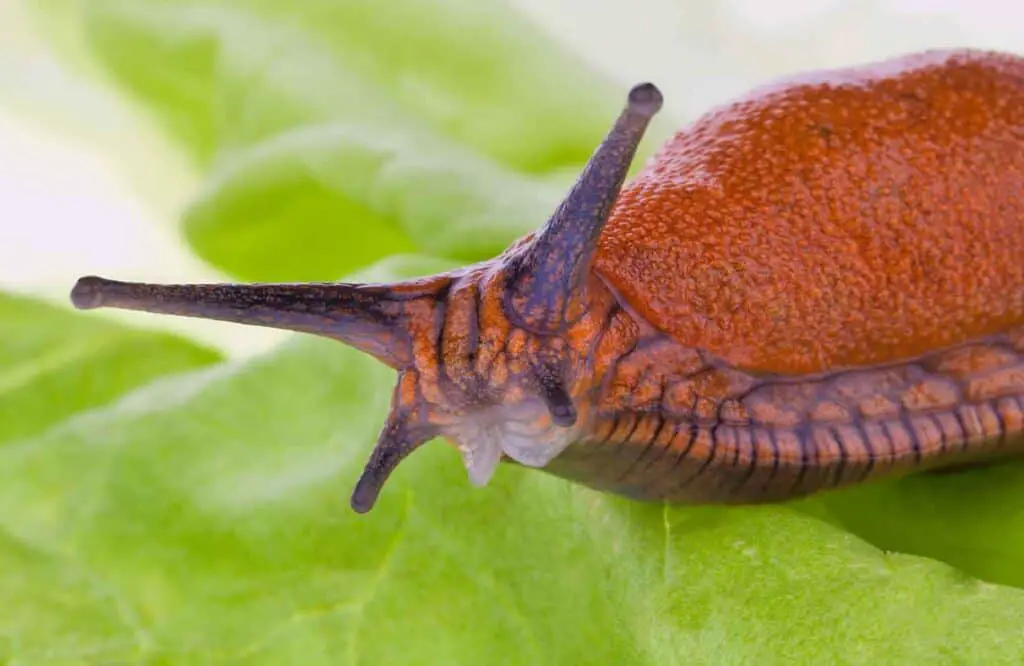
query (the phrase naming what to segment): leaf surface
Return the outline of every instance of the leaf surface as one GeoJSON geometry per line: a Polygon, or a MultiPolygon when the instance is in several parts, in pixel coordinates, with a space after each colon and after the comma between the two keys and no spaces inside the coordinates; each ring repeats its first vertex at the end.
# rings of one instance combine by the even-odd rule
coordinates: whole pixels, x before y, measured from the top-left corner
{"type": "Polygon", "coordinates": [[[33,435],[74,415],[106,404],[123,394],[166,374],[186,371],[215,363],[220,357],[216,352],[167,334],[150,332],[119,325],[95,316],[81,314],[23,297],[0,293],[0,443],[33,435]]]}

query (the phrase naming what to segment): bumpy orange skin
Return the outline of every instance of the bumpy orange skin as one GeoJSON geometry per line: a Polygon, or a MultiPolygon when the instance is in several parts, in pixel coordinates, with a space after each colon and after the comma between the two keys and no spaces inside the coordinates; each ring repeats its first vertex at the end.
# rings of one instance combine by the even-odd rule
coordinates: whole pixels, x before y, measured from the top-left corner
{"type": "Polygon", "coordinates": [[[968,50],[921,53],[878,65],[819,73],[775,84],[713,111],[677,134],[623,192],[600,240],[596,269],[641,317],[685,346],[709,351],[731,365],[748,371],[798,375],[894,362],[1006,330],[1024,322],[1024,58],[968,50]]]}

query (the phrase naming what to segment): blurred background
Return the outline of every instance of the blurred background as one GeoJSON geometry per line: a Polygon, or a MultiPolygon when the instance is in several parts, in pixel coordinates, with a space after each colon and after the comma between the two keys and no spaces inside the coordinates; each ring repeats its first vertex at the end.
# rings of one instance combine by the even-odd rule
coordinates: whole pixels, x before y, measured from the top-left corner
{"type": "MultiPolygon", "coordinates": [[[[93,273],[157,280],[221,279],[225,273],[194,254],[183,240],[178,221],[210,177],[210,161],[196,160],[168,137],[167,129],[109,74],[128,54],[102,50],[103,30],[111,30],[86,15],[86,7],[105,3],[5,0],[0,7],[0,287],[62,302],[77,275],[93,273]]],[[[813,68],[843,66],[924,48],[956,46],[1017,50],[1024,48],[1024,6],[1002,0],[731,0],[716,2],[677,0],[633,0],[626,2],[583,0],[511,0],[512,9],[610,85],[610,100],[638,79],[652,79],[664,89],[668,99],[665,124],[657,138],[712,106],[770,78],[813,68]]],[[[281,336],[259,329],[111,313],[139,324],[188,332],[235,355],[247,355],[273,344],[281,336]]],[[[485,16],[488,3],[444,2],[458,12],[485,16]]],[[[193,3],[198,24],[203,3],[193,3]]],[[[526,229],[542,220],[523,221],[526,229]]],[[[169,86],[188,84],[167,80],[169,86]]]]}
{"type": "Polygon", "coordinates": [[[667,101],[639,152],[645,157],[678,128],[713,106],[776,77],[873,61],[927,48],[971,47],[1024,52],[1024,4],[992,0],[0,0],[0,662],[15,664],[386,664],[1021,663],[1024,608],[1024,465],[1005,465],[958,475],[912,477],[793,505],[736,509],[641,505],[508,465],[485,490],[469,486],[455,450],[428,444],[401,466],[371,516],[355,516],[347,502],[381,424],[395,382],[392,370],[330,341],[234,325],[121,312],[71,313],[67,293],[81,274],[150,281],[395,279],[489,258],[545,220],[613,120],[630,85],[648,79],[662,87],[667,101]]]}

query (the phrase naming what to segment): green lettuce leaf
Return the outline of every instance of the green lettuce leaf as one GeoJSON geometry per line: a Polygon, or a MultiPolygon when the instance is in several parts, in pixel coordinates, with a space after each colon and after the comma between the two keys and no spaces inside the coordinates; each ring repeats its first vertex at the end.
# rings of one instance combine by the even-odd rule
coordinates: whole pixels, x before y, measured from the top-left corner
{"type": "Polygon", "coordinates": [[[447,0],[402,0],[372,6],[360,1],[304,0],[300,3],[281,3],[270,0],[87,0],[74,9],[49,3],[50,12],[80,12],[82,27],[97,56],[120,82],[160,115],[200,164],[210,164],[225,150],[252,144],[303,124],[319,124],[330,120],[375,121],[428,128],[515,168],[538,173],[586,159],[620,101],[604,78],[499,0],[466,3],[447,0]]]}
{"type": "Polygon", "coordinates": [[[184,214],[184,231],[189,242],[206,261],[241,278],[260,280],[334,279],[391,254],[412,251],[473,260],[496,253],[515,238],[539,226],[552,211],[575,171],[598,145],[625,94],[499,0],[464,3],[441,0],[408,0],[372,5],[357,1],[305,0],[299,3],[174,0],[88,0],[79,3],[43,2],[39,13],[57,42],[85,41],[100,64],[163,123],[207,181],[184,214]]]}
{"type": "Polygon", "coordinates": [[[162,375],[194,369],[220,360],[217,353],[166,334],[143,331],[108,322],[98,317],[73,314],[67,310],[22,297],[0,293],[0,443],[35,434],[74,415],[105,404],[130,390],[141,386],[162,375]]]}
{"type": "Polygon", "coordinates": [[[371,126],[336,122],[290,131],[225,161],[194,200],[185,221],[189,239],[204,257],[224,257],[220,264],[245,278],[280,281],[333,279],[342,271],[357,268],[389,254],[416,250],[434,255],[472,261],[499,253],[511,240],[539,226],[554,209],[565,187],[512,172],[474,154],[426,135],[416,135],[395,127],[380,131],[371,126]]]}
{"type": "Polygon", "coordinates": [[[806,501],[801,507],[814,511],[813,506],[822,508],[833,523],[887,550],[938,558],[984,580],[1024,588],[1024,463],[1012,461],[984,467],[946,473],[913,475],[897,481],[877,484],[822,496],[806,501]]]}
{"type": "MultiPolygon", "coordinates": [[[[1010,663],[1024,654],[1024,591],[976,581],[932,560],[885,553],[815,518],[782,506],[753,509],[673,508],[635,503],[594,492],[532,470],[504,467],[486,490],[471,487],[456,452],[436,441],[420,450],[397,471],[372,514],[356,516],[346,503],[387,408],[394,372],[331,341],[297,337],[263,357],[161,380],[98,412],[0,450],[0,554],[11,565],[0,570],[0,586],[14,601],[0,617],[7,659],[35,664],[57,655],[66,662],[309,664],[629,663],[1010,663]],[[51,591],[68,580],[63,596],[51,591]]],[[[377,279],[437,271],[437,262],[403,262],[383,267],[377,279]]]]}
{"type": "MultiPolygon", "coordinates": [[[[78,314],[27,298],[0,293],[0,443],[15,456],[35,437],[73,417],[85,419],[94,410],[102,409],[120,396],[159,377],[177,375],[213,364],[220,359],[217,353],[166,334],[143,331],[78,314]]],[[[5,531],[0,534],[0,597],[9,611],[0,622],[0,658],[4,663],[27,662],[55,664],[91,663],[108,650],[129,654],[138,643],[131,631],[125,633],[123,608],[107,586],[85,567],[5,531]]],[[[15,469],[0,470],[3,482],[14,480],[15,469]]]]}

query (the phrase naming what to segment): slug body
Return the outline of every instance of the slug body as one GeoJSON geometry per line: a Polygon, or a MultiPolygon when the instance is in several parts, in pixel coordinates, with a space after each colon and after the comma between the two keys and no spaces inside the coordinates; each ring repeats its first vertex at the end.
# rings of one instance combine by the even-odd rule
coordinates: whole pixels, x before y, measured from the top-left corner
{"type": "Polygon", "coordinates": [[[71,295],[78,308],[110,306],[279,327],[332,337],[373,355],[399,371],[391,412],[352,499],[355,510],[369,511],[393,468],[424,441],[443,436],[461,451],[473,483],[485,484],[500,460],[512,460],[603,490],[653,501],[737,503],[779,501],[874,479],[1024,455],[1024,59],[1007,54],[937,50],[858,68],[817,73],[770,86],[712,112],[677,134],[628,186],[622,184],[646,125],[662,104],[659,92],[648,83],[635,87],[620,117],[548,224],[490,261],[446,274],[391,285],[144,285],[83,277],[71,295]]]}

